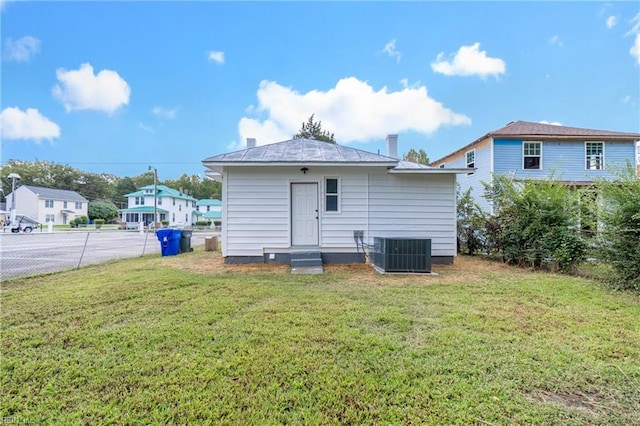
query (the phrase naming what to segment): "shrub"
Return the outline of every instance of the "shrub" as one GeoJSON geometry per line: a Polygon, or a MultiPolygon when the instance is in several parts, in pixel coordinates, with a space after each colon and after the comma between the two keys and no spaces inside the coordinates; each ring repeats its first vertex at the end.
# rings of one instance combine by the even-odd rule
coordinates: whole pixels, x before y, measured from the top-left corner
{"type": "Polygon", "coordinates": [[[211,222],[212,221],[206,220],[198,220],[200,221],[196,221],[196,226],[210,226],[211,222]]]}
{"type": "Polygon", "coordinates": [[[599,240],[598,249],[601,260],[610,263],[614,272],[610,282],[615,288],[640,291],[640,182],[631,163],[627,162],[626,167],[613,172],[616,176],[616,181],[599,181],[598,185],[602,192],[603,200],[603,206],[600,218],[603,225],[599,240]]]}
{"type": "Polygon", "coordinates": [[[98,229],[103,225],[105,224],[105,220],[103,219],[95,219],[93,222],[96,228],[98,229]]]}
{"type": "Polygon", "coordinates": [[[487,198],[494,203],[495,215],[490,224],[496,234],[496,245],[507,263],[536,268],[557,264],[560,270],[569,271],[586,258],[586,244],[580,234],[578,193],[562,183],[553,179],[545,180],[527,180],[515,182],[507,176],[495,175],[491,185],[485,185],[487,198]]]}
{"type": "Polygon", "coordinates": [[[486,215],[475,202],[471,194],[471,187],[463,195],[458,192],[457,211],[457,252],[473,255],[477,252],[487,248],[485,244],[485,231],[486,215]]]}

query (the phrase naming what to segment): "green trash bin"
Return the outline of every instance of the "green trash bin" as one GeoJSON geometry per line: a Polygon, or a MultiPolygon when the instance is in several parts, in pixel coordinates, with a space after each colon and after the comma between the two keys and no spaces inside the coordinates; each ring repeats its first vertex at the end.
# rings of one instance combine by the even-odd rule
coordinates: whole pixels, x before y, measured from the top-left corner
{"type": "Polygon", "coordinates": [[[183,228],[180,241],[180,252],[183,253],[191,252],[194,250],[191,246],[191,242],[192,230],[184,230],[183,228]]]}

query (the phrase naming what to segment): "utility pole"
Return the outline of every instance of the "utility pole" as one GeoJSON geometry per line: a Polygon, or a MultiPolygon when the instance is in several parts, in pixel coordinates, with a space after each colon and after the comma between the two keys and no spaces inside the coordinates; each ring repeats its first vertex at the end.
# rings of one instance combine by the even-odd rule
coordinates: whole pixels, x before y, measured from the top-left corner
{"type": "Polygon", "coordinates": [[[15,203],[15,183],[16,179],[20,179],[20,176],[16,173],[11,173],[7,176],[12,180],[12,194],[11,207],[10,220],[10,224],[12,228],[16,226],[15,221],[15,214],[16,216],[15,208],[16,210],[15,203]]]}
{"type": "Polygon", "coordinates": [[[153,217],[154,223],[154,229],[155,229],[158,222],[157,211],[157,169],[149,165],[148,169],[154,171],[154,213],[153,217]]]}

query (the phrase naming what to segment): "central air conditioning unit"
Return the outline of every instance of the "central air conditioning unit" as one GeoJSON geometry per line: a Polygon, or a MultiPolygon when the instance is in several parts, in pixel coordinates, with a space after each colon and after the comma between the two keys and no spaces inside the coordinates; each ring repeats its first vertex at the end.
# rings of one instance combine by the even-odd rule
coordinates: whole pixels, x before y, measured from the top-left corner
{"type": "Polygon", "coordinates": [[[395,272],[398,273],[431,273],[431,239],[388,238],[374,237],[374,266],[377,271],[381,273],[395,272]]]}

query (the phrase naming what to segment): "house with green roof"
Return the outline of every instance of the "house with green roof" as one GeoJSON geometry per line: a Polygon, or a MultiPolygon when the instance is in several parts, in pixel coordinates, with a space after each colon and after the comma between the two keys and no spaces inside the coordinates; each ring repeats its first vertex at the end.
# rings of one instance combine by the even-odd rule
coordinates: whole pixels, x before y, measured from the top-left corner
{"type": "Polygon", "coordinates": [[[195,218],[193,214],[197,201],[195,198],[181,191],[162,185],[155,185],[151,184],[140,188],[136,191],[125,195],[128,200],[127,208],[120,210],[121,219],[123,222],[135,224],[142,222],[147,226],[157,221],[168,221],[170,226],[178,226],[191,225],[195,222],[195,218]],[[154,211],[156,216],[154,221],[154,211]]]}
{"type": "Polygon", "coordinates": [[[222,217],[222,202],[218,199],[202,199],[196,202],[196,209],[193,213],[195,218],[194,221],[199,220],[206,220],[211,221],[213,226],[214,222],[220,222],[222,217]]]}

